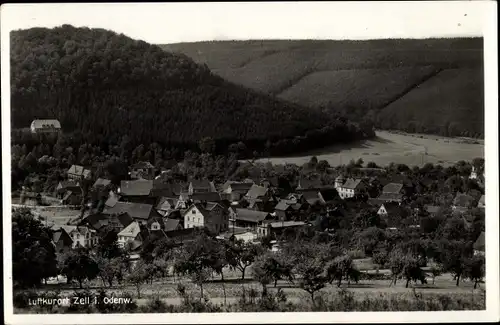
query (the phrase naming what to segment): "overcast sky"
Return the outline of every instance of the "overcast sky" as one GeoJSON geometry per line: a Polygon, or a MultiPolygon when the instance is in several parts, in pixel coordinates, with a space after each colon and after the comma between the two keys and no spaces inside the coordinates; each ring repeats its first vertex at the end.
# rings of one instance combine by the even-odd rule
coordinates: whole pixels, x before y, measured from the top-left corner
{"type": "Polygon", "coordinates": [[[333,3],[320,2],[316,3],[296,2],[254,3],[195,3],[103,4],[31,4],[2,6],[2,27],[9,30],[36,27],[52,27],[69,24],[79,27],[83,26],[104,28],[152,43],[170,43],[209,40],[250,39],[369,39],[378,38],[418,38],[464,36],[482,36],[485,7],[486,3],[479,1],[439,1],[437,2],[401,2],[333,3]]]}

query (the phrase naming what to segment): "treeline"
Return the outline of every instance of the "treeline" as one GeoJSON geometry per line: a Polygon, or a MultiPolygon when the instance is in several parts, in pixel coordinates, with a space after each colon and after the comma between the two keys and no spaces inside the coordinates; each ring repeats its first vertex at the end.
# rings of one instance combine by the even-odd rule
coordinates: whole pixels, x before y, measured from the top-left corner
{"type": "Polygon", "coordinates": [[[206,65],[198,65],[184,55],[164,52],[160,47],[100,29],[77,28],[67,25],[52,29],[38,28],[16,31],[11,34],[12,122],[13,128],[25,128],[36,118],[56,118],[61,122],[63,131],[72,137],[72,146],[80,146],[83,142],[105,148],[109,145],[119,145],[122,138],[127,134],[133,147],[155,143],[184,150],[197,149],[199,140],[205,137],[213,138],[218,153],[226,152],[230,145],[242,141],[252,151],[263,152],[267,147],[274,154],[282,154],[305,148],[310,148],[373,136],[373,128],[369,126],[362,127],[346,120],[333,117],[264,95],[230,83],[212,74],[206,65]]]}

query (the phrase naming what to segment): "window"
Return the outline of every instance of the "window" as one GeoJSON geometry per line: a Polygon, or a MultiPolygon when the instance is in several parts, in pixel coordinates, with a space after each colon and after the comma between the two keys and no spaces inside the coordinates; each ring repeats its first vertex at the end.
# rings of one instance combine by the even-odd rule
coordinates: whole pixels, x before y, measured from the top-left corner
{"type": "Polygon", "coordinates": [[[196,214],[196,211],[194,210],[192,210],[192,214],[196,214]]]}
{"type": "Polygon", "coordinates": [[[77,234],[76,237],[78,239],[80,239],[80,234],[77,234]]]}
{"type": "Polygon", "coordinates": [[[187,220],[188,221],[190,221],[190,217],[188,215],[187,220]]]}

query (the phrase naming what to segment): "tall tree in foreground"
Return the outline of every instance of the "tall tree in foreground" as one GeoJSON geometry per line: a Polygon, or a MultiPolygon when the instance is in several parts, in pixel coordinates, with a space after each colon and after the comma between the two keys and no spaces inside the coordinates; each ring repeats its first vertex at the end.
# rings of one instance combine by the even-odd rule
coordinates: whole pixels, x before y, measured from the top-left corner
{"type": "Polygon", "coordinates": [[[83,282],[86,280],[92,280],[96,278],[99,274],[99,267],[97,263],[94,259],[90,254],[88,250],[84,248],[77,248],[68,255],[66,259],[63,263],[63,268],[60,273],[64,274],[69,280],[76,279],[78,282],[80,288],[83,288],[83,282]]]}
{"type": "Polygon", "coordinates": [[[241,279],[244,280],[245,278],[245,272],[248,266],[249,266],[254,262],[256,257],[262,252],[262,247],[258,246],[251,243],[247,243],[242,240],[237,240],[233,241],[229,241],[227,245],[227,251],[226,256],[228,260],[229,265],[233,268],[237,269],[242,273],[241,279]]]}
{"type": "Polygon", "coordinates": [[[13,211],[12,220],[12,271],[14,284],[23,287],[30,287],[40,285],[42,280],[57,275],[57,263],[55,249],[52,243],[52,234],[50,229],[46,227],[38,220],[33,215],[28,209],[17,209],[13,211]]]}

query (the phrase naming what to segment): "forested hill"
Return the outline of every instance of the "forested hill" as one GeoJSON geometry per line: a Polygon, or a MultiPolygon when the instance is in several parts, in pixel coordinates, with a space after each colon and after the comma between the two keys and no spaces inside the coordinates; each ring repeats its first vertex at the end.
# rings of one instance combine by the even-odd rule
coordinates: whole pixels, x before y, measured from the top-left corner
{"type": "Polygon", "coordinates": [[[321,109],[340,114],[353,121],[371,120],[377,128],[403,130],[408,132],[431,133],[449,136],[464,136],[483,137],[484,131],[483,38],[444,38],[440,39],[398,39],[354,41],[350,40],[269,40],[223,41],[169,44],[161,45],[165,50],[188,55],[198,63],[205,64],[215,73],[232,82],[314,109],[321,109]]]}
{"type": "Polygon", "coordinates": [[[318,111],[311,110],[228,82],[212,73],[206,65],[196,63],[185,55],[169,53],[156,46],[102,29],[76,28],[67,24],[53,29],[39,28],[11,32],[12,118],[13,128],[27,127],[35,118],[56,118],[60,120],[64,132],[78,134],[89,143],[119,144],[123,136],[127,135],[134,145],[156,143],[186,147],[197,145],[201,138],[210,137],[216,140],[219,148],[241,141],[256,150],[270,145],[276,153],[287,152],[295,148],[323,145],[327,142],[342,142],[373,135],[371,126],[366,126],[366,132],[344,119],[329,117],[318,111]]]}

